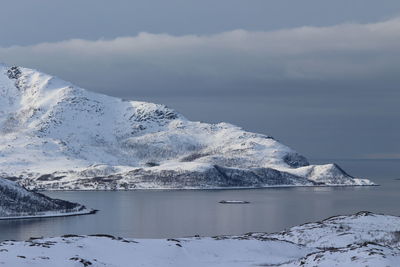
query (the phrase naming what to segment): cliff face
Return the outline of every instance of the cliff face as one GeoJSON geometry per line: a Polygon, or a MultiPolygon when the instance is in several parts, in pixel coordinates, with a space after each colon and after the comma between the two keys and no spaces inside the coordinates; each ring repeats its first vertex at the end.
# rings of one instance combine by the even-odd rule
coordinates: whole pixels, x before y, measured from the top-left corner
{"type": "Polygon", "coordinates": [[[0,177],[16,180],[30,188],[55,189],[119,189],[142,188],[204,188],[227,187],[257,187],[283,185],[371,185],[371,181],[352,178],[335,164],[319,165],[309,165],[307,159],[298,153],[269,136],[247,132],[236,126],[227,123],[211,124],[190,121],[177,112],[162,105],[133,101],[126,101],[116,98],[90,92],[51,76],[27,68],[0,66],[0,177]]]}

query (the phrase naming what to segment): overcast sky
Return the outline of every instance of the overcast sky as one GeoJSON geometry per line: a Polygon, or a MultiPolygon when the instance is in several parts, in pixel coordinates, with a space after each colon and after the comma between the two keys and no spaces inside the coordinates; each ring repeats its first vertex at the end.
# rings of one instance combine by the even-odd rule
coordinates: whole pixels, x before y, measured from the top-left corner
{"type": "Polygon", "coordinates": [[[55,75],[88,89],[123,98],[163,103],[179,111],[190,119],[211,122],[227,121],[243,127],[247,130],[270,134],[310,158],[400,158],[400,1],[396,0],[338,0],[334,1],[314,0],[297,1],[277,0],[246,1],[226,0],[199,1],[179,0],[145,0],[137,1],[69,0],[15,0],[2,3],[0,13],[0,62],[35,68],[55,75]]]}

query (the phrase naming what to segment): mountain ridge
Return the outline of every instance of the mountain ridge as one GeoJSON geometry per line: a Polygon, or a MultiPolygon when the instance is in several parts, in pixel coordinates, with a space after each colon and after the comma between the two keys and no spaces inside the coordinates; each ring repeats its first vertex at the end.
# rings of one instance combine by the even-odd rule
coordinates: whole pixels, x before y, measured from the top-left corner
{"type": "Polygon", "coordinates": [[[228,123],[210,124],[190,121],[177,112],[163,105],[136,101],[128,101],[87,91],[55,77],[30,69],[0,65],[0,168],[0,177],[15,180],[29,188],[42,189],[123,189],[146,188],[208,188],[325,185],[373,185],[369,180],[353,178],[335,164],[317,165],[310,165],[306,158],[290,148],[280,143],[270,136],[245,131],[238,127],[228,123]]]}

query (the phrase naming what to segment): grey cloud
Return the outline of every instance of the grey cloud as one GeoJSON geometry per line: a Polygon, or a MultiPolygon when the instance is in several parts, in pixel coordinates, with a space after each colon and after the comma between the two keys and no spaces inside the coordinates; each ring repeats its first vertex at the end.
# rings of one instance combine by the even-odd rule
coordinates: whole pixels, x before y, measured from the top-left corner
{"type": "Polygon", "coordinates": [[[133,37],[120,37],[115,39],[91,41],[76,39],[52,43],[43,43],[31,46],[16,46],[0,48],[0,59],[7,63],[34,67],[76,82],[85,87],[113,94],[125,95],[168,94],[174,92],[184,94],[221,93],[248,90],[264,90],[268,88],[290,87],[297,86],[311,87],[325,82],[330,83],[352,82],[369,84],[373,80],[383,79],[398,82],[400,71],[400,19],[396,18],[382,22],[369,24],[345,24],[328,27],[303,27],[276,31],[256,32],[237,30],[211,35],[194,35],[174,36],[166,34],[141,33],[133,37]]]}
{"type": "Polygon", "coordinates": [[[162,33],[166,32],[175,35],[182,35],[194,33],[201,34],[209,34],[222,32],[240,28],[253,31],[258,30],[270,30],[295,27],[304,25],[321,26],[334,25],[349,21],[364,23],[381,20],[393,16],[399,15],[400,1],[396,0],[338,0],[332,1],[310,0],[304,1],[282,0],[254,0],[250,1],[236,0],[210,0],[194,1],[172,0],[118,0],[114,1],[104,0],[71,0],[67,1],[45,0],[16,0],[14,1],[2,1],[0,12],[0,46],[7,46],[15,44],[28,45],[48,41],[52,42],[75,38],[94,40],[101,38],[114,38],[120,36],[132,36],[142,31],[157,33],[162,33]]]}

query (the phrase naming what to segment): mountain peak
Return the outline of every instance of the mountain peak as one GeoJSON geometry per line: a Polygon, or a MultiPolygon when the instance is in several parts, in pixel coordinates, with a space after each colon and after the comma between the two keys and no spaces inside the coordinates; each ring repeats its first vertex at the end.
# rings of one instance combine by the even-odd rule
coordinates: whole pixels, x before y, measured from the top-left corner
{"type": "Polygon", "coordinates": [[[83,188],[87,189],[116,188],[129,188],[222,187],[231,186],[254,187],[277,185],[351,184],[371,184],[368,180],[353,179],[337,166],[310,166],[307,160],[298,153],[268,136],[260,134],[249,133],[236,126],[227,123],[211,124],[190,121],[175,111],[163,105],[134,101],[124,101],[120,99],[87,91],[62,80],[34,70],[18,67],[5,67],[0,76],[0,164],[3,177],[17,177],[20,182],[31,188],[62,189],[83,188]]]}

